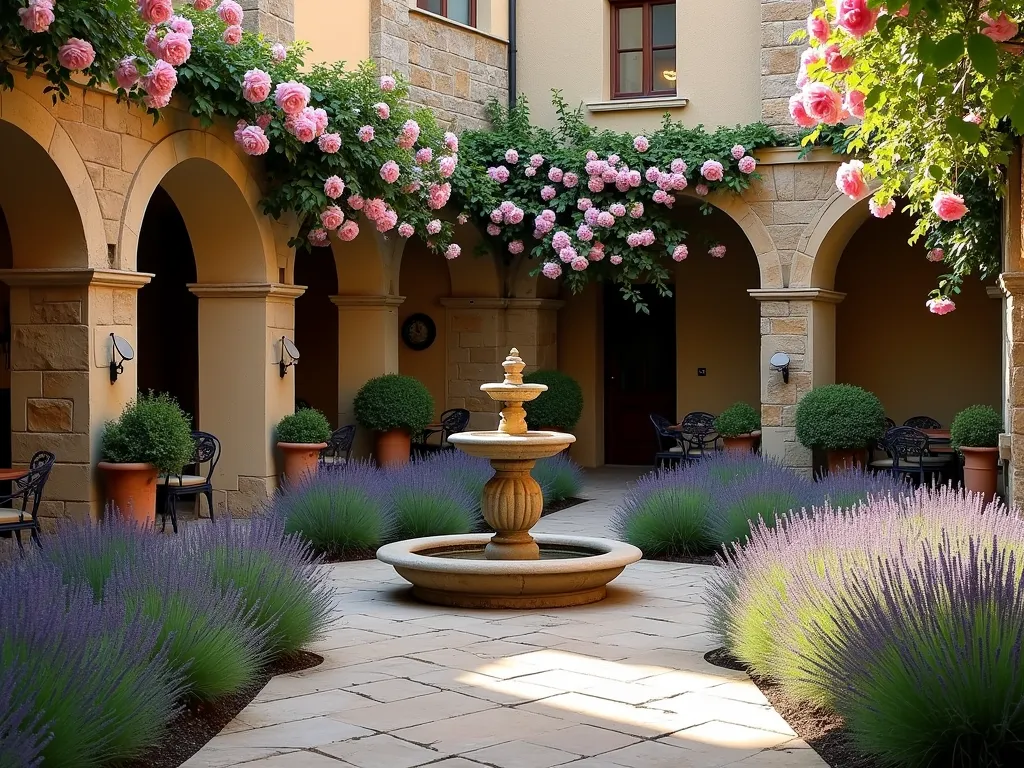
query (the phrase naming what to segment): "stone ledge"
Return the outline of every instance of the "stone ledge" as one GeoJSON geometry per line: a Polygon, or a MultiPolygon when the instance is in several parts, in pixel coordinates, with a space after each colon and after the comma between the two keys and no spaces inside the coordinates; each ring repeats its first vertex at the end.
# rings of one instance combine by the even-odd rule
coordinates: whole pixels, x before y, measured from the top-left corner
{"type": "Polygon", "coordinates": [[[409,16],[418,15],[435,22],[441,23],[451,27],[478,35],[508,45],[509,40],[482,30],[478,28],[455,21],[444,16],[439,15],[415,6],[409,8],[409,16]]]}
{"type": "Polygon", "coordinates": [[[336,295],[330,297],[331,302],[338,307],[364,307],[368,308],[397,307],[406,301],[404,296],[386,295],[336,295]]]}
{"type": "Polygon", "coordinates": [[[618,99],[587,102],[586,106],[589,112],[612,112],[660,109],[668,110],[685,108],[689,104],[689,99],[684,97],[657,97],[653,98],[618,99]]]}
{"type": "Polygon", "coordinates": [[[103,287],[126,288],[134,287],[141,288],[152,280],[155,274],[142,272],[115,270],[93,269],[84,268],[80,269],[39,268],[41,269],[0,269],[0,280],[10,286],[54,286],[91,285],[103,287]]]}
{"type": "Polygon", "coordinates": [[[193,283],[185,285],[191,293],[200,298],[260,298],[273,297],[285,299],[295,299],[301,296],[306,290],[306,286],[301,286],[273,283],[239,283],[197,284],[193,283]]]}
{"type": "Polygon", "coordinates": [[[835,154],[828,147],[817,147],[811,150],[806,156],[801,158],[800,154],[804,151],[804,147],[769,147],[756,150],[755,157],[759,165],[795,164],[800,163],[838,163],[848,156],[835,154]]]}
{"type": "Polygon", "coordinates": [[[818,288],[784,288],[782,289],[748,289],[748,294],[756,300],[763,302],[814,301],[837,304],[842,302],[847,297],[845,293],[818,288]]]}

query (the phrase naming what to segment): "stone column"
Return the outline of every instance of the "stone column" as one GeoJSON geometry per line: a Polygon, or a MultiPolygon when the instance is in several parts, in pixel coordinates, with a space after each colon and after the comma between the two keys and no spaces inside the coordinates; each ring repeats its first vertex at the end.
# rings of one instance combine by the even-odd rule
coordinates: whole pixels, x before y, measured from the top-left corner
{"type": "Polygon", "coordinates": [[[788,100],[795,91],[794,77],[798,70],[800,53],[805,44],[789,44],[789,39],[794,31],[805,28],[807,18],[814,6],[821,3],[813,0],[761,0],[761,87],[762,121],[787,133],[795,132],[788,110],[788,100]]]}
{"type": "Polygon", "coordinates": [[[294,20],[294,0],[239,0],[244,12],[243,26],[246,30],[262,33],[266,39],[272,43],[281,42],[286,44],[295,40],[294,20]]]}
{"type": "Polygon", "coordinates": [[[226,511],[236,516],[248,516],[268,500],[276,487],[279,474],[275,459],[273,434],[276,423],[285,415],[294,411],[294,375],[280,377],[281,336],[294,337],[294,301],[304,292],[304,288],[292,285],[232,283],[228,284],[191,284],[188,289],[199,298],[199,429],[215,434],[222,442],[222,453],[214,478],[218,511],[226,511]]]}
{"type": "Polygon", "coordinates": [[[409,44],[408,40],[409,18],[409,3],[405,0],[370,0],[370,56],[377,64],[382,73],[398,72],[404,76],[409,77],[409,44]]]}
{"type": "Polygon", "coordinates": [[[137,366],[127,361],[115,384],[110,381],[111,332],[136,345],[137,291],[153,277],[145,273],[84,269],[19,269],[0,271],[0,278],[11,287],[11,373],[12,459],[15,466],[27,465],[37,450],[53,451],[57,460],[48,482],[41,511],[44,518],[98,519],[103,509],[103,493],[93,469],[100,455],[100,440],[105,423],[118,415],[125,404],[137,394],[137,366]]]}
{"type": "Polygon", "coordinates": [[[761,303],[761,357],[762,449],[765,454],[777,457],[787,465],[810,475],[813,470],[812,452],[797,442],[795,430],[796,404],[811,388],[835,382],[835,306],[845,298],[845,294],[817,288],[792,289],[755,289],[748,292],[761,303]],[[780,351],[790,356],[789,383],[784,382],[781,373],[770,369],[770,358],[780,351]]]}
{"type": "MultiPolygon", "coordinates": [[[[386,295],[331,296],[331,300],[338,308],[339,331],[338,336],[338,397],[339,425],[355,424],[353,401],[359,389],[372,377],[399,372],[398,351],[399,337],[398,308],[405,300],[404,296],[386,295]]],[[[357,433],[357,454],[368,455],[371,436],[360,429],[357,433]]]]}
{"type": "Polygon", "coordinates": [[[531,362],[526,374],[539,369],[555,369],[558,362],[557,343],[558,312],[566,302],[550,299],[508,299],[505,315],[506,346],[514,346],[519,349],[522,357],[531,362]]]}
{"type": "Polygon", "coordinates": [[[447,355],[447,393],[446,404],[448,408],[466,408],[471,412],[470,430],[494,430],[498,425],[499,404],[491,400],[480,391],[480,386],[493,380],[494,365],[504,359],[506,351],[505,313],[509,300],[500,298],[442,298],[441,302],[446,308],[448,350],[447,355]]]}
{"type": "Polygon", "coordinates": [[[998,280],[1006,296],[1007,390],[1007,417],[1005,426],[1006,434],[1003,438],[1001,448],[1001,457],[1010,460],[1010,467],[1008,495],[1011,503],[1024,506],[1024,464],[1016,459],[1024,455],[1024,272],[1004,272],[998,280]]]}

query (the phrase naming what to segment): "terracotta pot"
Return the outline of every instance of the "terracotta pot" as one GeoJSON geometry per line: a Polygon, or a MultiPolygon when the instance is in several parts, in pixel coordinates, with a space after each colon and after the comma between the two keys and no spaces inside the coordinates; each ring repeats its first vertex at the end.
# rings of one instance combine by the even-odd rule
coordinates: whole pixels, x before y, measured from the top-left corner
{"type": "Polygon", "coordinates": [[[729,437],[722,436],[724,447],[726,452],[735,453],[751,453],[755,450],[757,443],[761,436],[761,431],[756,431],[751,433],[729,437]]]}
{"type": "Polygon", "coordinates": [[[408,464],[411,450],[411,436],[407,430],[396,429],[383,432],[377,432],[375,438],[375,447],[374,452],[377,462],[380,466],[402,466],[408,464]]]}
{"type": "Polygon", "coordinates": [[[326,443],[311,444],[278,442],[277,446],[282,455],[284,475],[288,483],[295,483],[301,480],[303,476],[314,474],[317,470],[320,452],[327,447],[326,443]]]}
{"type": "Polygon", "coordinates": [[[115,508],[125,518],[143,525],[155,525],[156,510],[157,469],[154,465],[146,463],[121,463],[99,462],[98,467],[103,474],[107,502],[115,508]]]}
{"type": "Polygon", "coordinates": [[[970,447],[962,446],[960,450],[964,456],[964,484],[967,491],[982,494],[986,501],[991,501],[995,494],[997,486],[998,471],[999,449],[994,447],[970,447]]]}
{"type": "Polygon", "coordinates": [[[827,453],[827,461],[829,473],[839,472],[856,467],[861,469],[866,463],[866,449],[849,449],[845,450],[829,450],[827,453]]]}

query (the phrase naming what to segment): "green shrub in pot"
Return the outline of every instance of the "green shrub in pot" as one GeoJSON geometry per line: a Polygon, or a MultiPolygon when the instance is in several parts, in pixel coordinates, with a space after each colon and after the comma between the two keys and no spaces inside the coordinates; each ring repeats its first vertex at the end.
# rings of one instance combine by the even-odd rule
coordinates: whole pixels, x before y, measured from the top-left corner
{"type": "Polygon", "coordinates": [[[732,438],[750,434],[761,429],[760,414],[754,407],[744,402],[737,402],[725,410],[715,419],[714,426],[716,431],[724,438],[732,438]]]}
{"type": "Polygon", "coordinates": [[[368,380],[359,391],[354,401],[355,416],[360,426],[375,432],[375,445],[374,452],[378,463],[384,466],[398,466],[406,464],[409,460],[412,437],[422,432],[432,420],[434,413],[434,401],[428,389],[418,380],[412,377],[398,374],[389,374],[368,380]]]}
{"type": "Polygon", "coordinates": [[[998,446],[998,439],[1003,430],[1003,423],[1002,416],[992,407],[984,405],[973,405],[959,412],[953,420],[950,430],[952,446],[958,450],[964,447],[977,448],[994,448],[998,446]]]}
{"type": "Polygon", "coordinates": [[[276,438],[278,442],[297,444],[321,444],[327,441],[331,434],[331,426],[325,415],[321,411],[310,408],[302,408],[297,411],[282,418],[276,428],[276,438]]]}
{"type": "Polygon", "coordinates": [[[125,407],[119,417],[105,426],[101,440],[101,455],[104,462],[123,464],[152,464],[160,474],[178,474],[191,459],[195,450],[195,443],[191,434],[191,420],[172,396],[166,393],[150,393],[139,396],[125,407]]]}
{"type": "Polygon", "coordinates": [[[831,451],[844,451],[864,448],[872,441],[883,436],[885,428],[885,415],[883,407],[877,396],[859,387],[847,384],[831,384],[812,389],[798,404],[795,415],[797,440],[806,447],[831,451]]]}

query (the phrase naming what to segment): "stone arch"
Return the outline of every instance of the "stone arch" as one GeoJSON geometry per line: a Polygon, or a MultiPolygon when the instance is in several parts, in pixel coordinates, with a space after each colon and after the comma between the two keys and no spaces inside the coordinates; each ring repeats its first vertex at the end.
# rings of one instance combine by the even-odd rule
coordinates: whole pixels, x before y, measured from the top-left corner
{"type": "Polygon", "coordinates": [[[12,242],[15,268],[105,268],[107,264],[106,237],[99,203],[86,166],[67,132],[43,106],[20,90],[0,92],[3,117],[0,121],[0,145],[6,149],[0,179],[9,176],[10,182],[0,182],[0,204],[5,210],[12,242]],[[30,253],[31,262],[23,258],[30,253]]]}
{"type": "Polygon", "coordinates": [[[332,236],[330,247],[334,255],[338,281],[339,295],[384,296],[399,295],[399,274],[406,240],[393,232],[389,237],[376,232],[370,223],[363,223],[359,235],[352,242],[342,242],[332,236]]]}
{"type": "Polygon", "coordinates": [[[808,224],[801,236],[790,277],[790,288],[822,288],[830,290],[834,287],[836,272],[840,259],[848,243],[858,229],[870,216],[869,205],[870,191],[855,200],[838,191],[824,203],[813,221],[808,224]]]}
{"type": "Polygon", "coordinates": [[[740,228],[749,242],[757,258],[760,275],[761,289],[779,289],[784,287],[784,283],[781,259],[774,242],[764,223],[745,199],[735,193],[717,193],[706,198],[700,198],[691,190],[686,190],[684,194],[699,200],[708,202],[731,218],[740,228]]]}
{"type": "Polygon", "coordinates": [[[168,192],[186,223],[195,257],[198,283],[274,283],[278,281],[278,260],[275,233],[268,218],[259,210],[260,188],[242,160],[229,145],[210,133],[197,130],[184,130],[171,134],[152,147],[133,178],[125,204],[119,240],[121,269],[136,270],[138,237],[150,198],[158,185],[168,192]]]}

